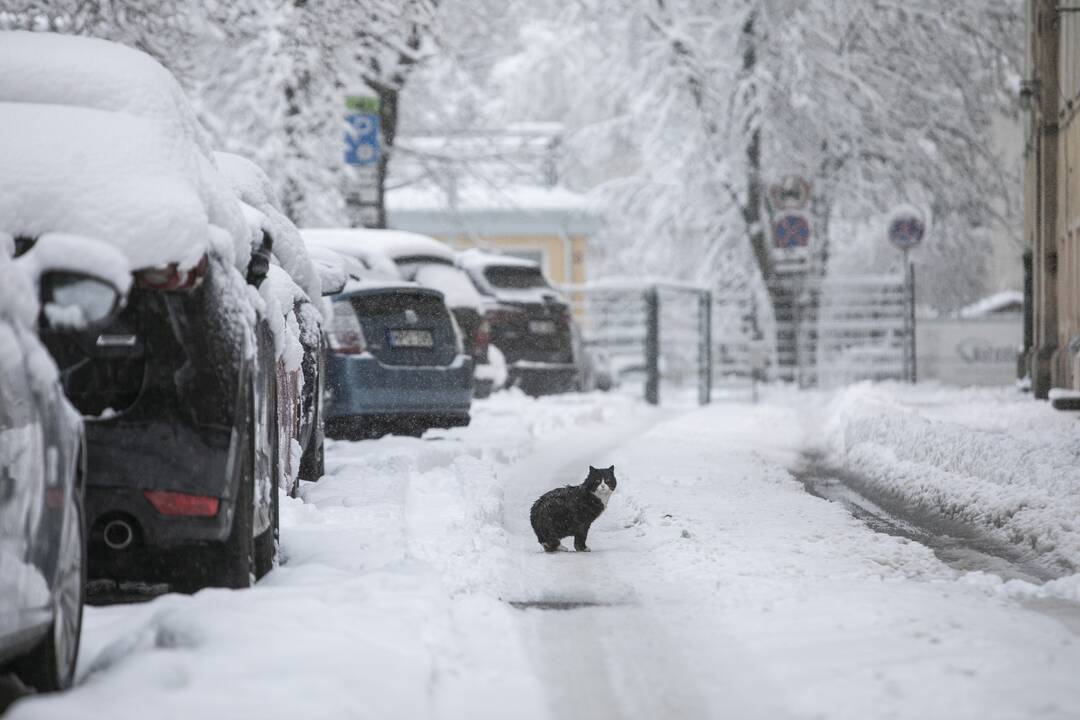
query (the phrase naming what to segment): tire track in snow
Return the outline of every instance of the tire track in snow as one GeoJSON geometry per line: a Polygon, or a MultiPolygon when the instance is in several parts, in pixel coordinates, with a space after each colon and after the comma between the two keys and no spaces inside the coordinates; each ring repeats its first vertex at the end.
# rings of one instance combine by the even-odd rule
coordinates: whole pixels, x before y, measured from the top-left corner
{"type": "Polygon", "coordinates": [[[589,464],[600,466],[615,464],[618,475],[618,458],[611,453],[674,415],[654,410],[641,419],[550,441],[514,467],[508,477],[504,524],[512,539],[514,576],[507,579],[513,597],[507,598],[525,606],[571,604],[571,609],[561,610],[527,607],[521,612],[520,630],[547,695],[550,718],[703,717],[711,714],[696,689],[678,681],[688,675],[679,668],[679,655],[651,608],[639,605],[635,587],[621,576],[620,564],[637,561],[632,548],[610,527],[611,517],[600,516],[590,534],[591,553],[580,554],[570,551],[549,555],[540,550],[528,520],[528,507],[541,492],[560,485],[580,482],[589,464]]]}

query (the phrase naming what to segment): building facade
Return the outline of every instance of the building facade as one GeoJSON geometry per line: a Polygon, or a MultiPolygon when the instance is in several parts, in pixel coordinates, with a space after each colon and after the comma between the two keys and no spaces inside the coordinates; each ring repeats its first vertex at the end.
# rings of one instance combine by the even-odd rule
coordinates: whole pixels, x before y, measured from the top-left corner
{"type": "Polygon", "coordinates": [[[1080,389],[1080,173],[1080,119],[1076,118],[1080,105],[1080,8],[1059,4],[1058,0],[1027,0],[1026,72],[1021,89],[1021,100],[1027,108],[1024,131],[1024,234],[1028,250],[1025,259],[1026,280],[1025,355],[1026,366],[1036,397],[1045,398],[1053,387],[1080,389]]]}

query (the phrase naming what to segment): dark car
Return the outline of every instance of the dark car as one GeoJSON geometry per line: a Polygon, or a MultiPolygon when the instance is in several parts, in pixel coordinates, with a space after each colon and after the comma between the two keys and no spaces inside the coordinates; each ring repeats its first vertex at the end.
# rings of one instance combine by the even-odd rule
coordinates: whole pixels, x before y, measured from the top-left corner
{"type": "MultiPolygon", "coordinates": [[[[129,280],[122,256],[111,257],[112,278],[76,265],[81,256],[45,235],[41,240],[43,263],[32,257],[12,263],[0,235],[0,671],[12,669],[27,683],[41,691],[60,690],[72,684],[78,652],[84,599],[86,543],[83,504],[85,478],[83,425],[80,417],[64,397],[55,366],[36,335],[35,322],[44,334],[69,333],[68,319],[84,329],[109,318],[118,308],[129,280]],[[35,317],[35,280],[42,301],[40,316],[35,317]]],[[[23,238],[20,251],[32,244],[23,238]]],[[[93,259],[109,256],[99,251],[93,259]]]]}
{"type": "MultiPolygon", "coordinates": [[[[339,257],[350,278],[341,291],[331,296],[333,315],[327,329],[325,423],[327,436],[352,439],[376,436],[390,432],[418,435],[428,428],[468,425],[473,387],[473,359],[463,352],[460,334],[440,292],[388,276],[352,257],[339,257]]],[[[332,251],[314,249],[316,260],[328,258],[332,251]]]]}
{"type": "Polygon", "coordinates": [[[485,300],[484,313],[490,332],[490,343],[499,349],[505,358],[509,384],[518,386],[528,394],[537,395],[570,391],[578,388],[580,372],[574,353],[575,344],[573,322],[569,305],[547,281],[536,262],[528,260],[470,250],[459,254],[458,265],[466,271],[485,300]]]}
{"type": "Polygon", "coordinates": [[[308,241],[352,256],[366,258],[370,263],[377,256],[388,259],[393,265],[401,278],[441,292],[461,332],[464,352],[473,359],[475,371],[474,393],[478,397],[484,397],[491,393],[492,385],[488,354],[489,332],[481,310],[481,298],[467,275],[455,265],[456,253],[446,244],[428,236],[395,230],[353,229],[312,229],[302,231],[308,241]]]}
{"type": "MultiPolygon", "coordinates": [[[[47,344],[63,370],[65,393],[86,418],[88,476],[86,506],[90,537],[90,577],[103,579],[166,582],[183,591],[210,585],[243,587],[272,568],[276,550],[278,458],[276,397],[277,375],[274,341],[265,319],[257,320],[253,329],[245,312],[247,297],[235,270],[214,255],[206,255],[196,267],[186,271],[171,267],[140,270],[124,311],[103,330],[55,339],[47,344]]],[[[248,281],[257,285],[265,276],[267,259],[255,259],[248,281]]]]}

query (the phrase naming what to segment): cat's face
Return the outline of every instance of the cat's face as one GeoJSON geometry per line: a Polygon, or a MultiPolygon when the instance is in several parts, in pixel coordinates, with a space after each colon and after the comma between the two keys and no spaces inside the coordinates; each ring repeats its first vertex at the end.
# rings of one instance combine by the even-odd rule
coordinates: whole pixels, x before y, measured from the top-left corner
{"type": "Polygon", "coordinates": [[[615,489],[617,484],[614,470],[614,466],[607,468],[595,468],[590,465],[589,474],[586,480],[586,489],[595,495],[606,505],[608,500],[615,489]]]}

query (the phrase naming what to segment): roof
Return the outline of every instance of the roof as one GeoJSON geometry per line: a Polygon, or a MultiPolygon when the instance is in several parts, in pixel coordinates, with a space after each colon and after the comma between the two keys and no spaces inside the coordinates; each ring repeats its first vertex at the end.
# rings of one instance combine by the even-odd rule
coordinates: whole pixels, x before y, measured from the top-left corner
{"type": "Polygon", "coordinates": [[[209,136],[199,122],[179,83],[164,66],[144,52],[107,40],[48,32],[9,31],[0,33],[0,102],[28,102],[81,107],[121,112],[162,123],[173,133],[178,132],[194,142],[208,155],[210,151],[209,136]]]}
{"type": "Polygon", "coordinates": [[[1023,308],[1024,297],[1023,292],[1015,290],[1006,290],[987,297],[960,309],[958,314],[961,318],[970,319],[1011,312],[1021,312],[1023,308]]]}
{"type": "Polygon", "coordinates": [[[390,273],[384,272],[382,267],[372,267],[363,258],[347,255],[328,247],[313,244],[308,246],[310,256],[321,276],[326,275],[328,285],[335,284],[337,279],[345,279],[345,292],[378,288],[391,288],[420,287],[415,283],[402,279],[392,264],[390,273]]]}
{"type": "Polygon", "coordinates": [[[230,262],[247,260],[247,230],[239,203],[213,165],[187,138],[170,133],[162,125],[123,113],[75,107],[24,103],[0,103],[0,231],[33,236],[54,232],[91,237],[113,245],[124,254],[133,270],[172,263],[191,268],[211,247],[230,262]]]}
{"type": "Polygon", "coordinates": [[[444,234],[450,233],[475,234],[534,233],[587,235],[598,231],[601,222],[600,215],[592,209],[591,201],[584,195],[559,186],[551,187],[521,184],[484,184],[474,181],[458,184],[453,193],[432,184],[411,185],[388,191],[386,197],[388,221],[392,227],[421,233],[444,234]]]}

